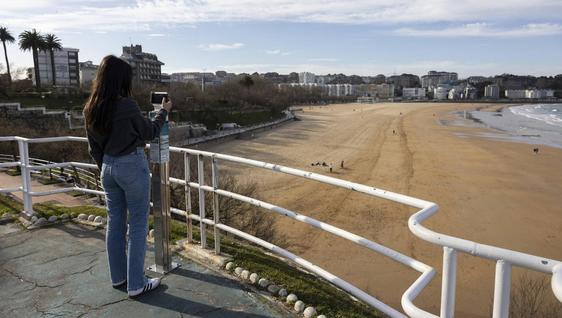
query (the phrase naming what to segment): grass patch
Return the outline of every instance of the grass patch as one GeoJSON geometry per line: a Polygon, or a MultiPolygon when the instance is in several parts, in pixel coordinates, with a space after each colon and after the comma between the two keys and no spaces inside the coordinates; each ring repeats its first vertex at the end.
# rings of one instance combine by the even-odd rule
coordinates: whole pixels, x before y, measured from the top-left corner
{"type": "Polygon", "coordinates": [[[73,197],[78,197],[86,195],[87,194],[81,191],[73,190],[68,192],[67,193],[67,194],[72,196],[73,197]]]}
{"type": "Polygon", "coordinates": [[[92,206],[83,206],[67,207],[53,204],[49,203],[38,203],[33,205],[34,211],[41,216],[47,218],[54,215],[59,216],[63,214],[74,215],[78,215],[82,213],[88,215],[92,215],[106,217],[107,213],[105,208],[103,208],[92,206]]]}
{"type": "Polygon", "coordinates": [[[308,274],[301,271],[279,259],[265,254],[259,248],[233,242],[226,241],[222,246],[223,251],[233,256],[235,264],[257,273],[261,277],[265,277],[277,284],[280,284],[290,292],[295,292],[304,303],[316,306],[319,313],[324,314],[329,317],[347,317],[351,318],[368,317],[382,317],[384,316],[364,304],[351,300],[348,294],[334,287],[330,284],[314,275],[308,274]]]}
{"type": "Polygon", "coordinates": [[[49,185],[61,183],[60,181],[56,179],[53,179],[40,177],[36,179],[38,182],[44,185],[49,185]]]}
{"type": "Polygon", "coordinates": [[[5,214],[16,214],[20,213],[23,209],[23,205],[20,203],[5,195],[1,194],[0,195],[0,216],[2,216],[5,214]]]}
{"type": "Polygon", "coordinates": [[[35,107],[42,106],[47,108],[45,109],[56,110],[66,110],[68,109],[81,110],[86,99],[86,96],[68,96],[64,95],[56,96],[50,96],[49,94],[45,94],[45,98],[41,98],[40,96],[15,96],[11,98],[6,98],[4,97],[0,98],[0,102],[5,103],[19,102],[22,107],[35,107]]]}
{"type": "Polygon", "coordinates": [[[20,176],[21,174],[21,172],[19,170],[15,169],[9,169],[5,171],[5,173],[11,176],[20,176]]]}
{"type": "MultiPolygon", "coordinates": [[[[384,315],[361,303],[351,299],[348,294],[336,288],[327,282],[313,275],[305,273],[277,258],[267,255],[260,248],[232,240],[223,236],[221,240],[221,251],[233,256],[233,262],[238,266],[243,267],[282,286],[290,292],[294,292],[306,304],[314,305],[320,313],[330,317],[342,318],[377,317],[385,317],[384,315]]],[[[171,220],[171,238],[172,242],[186,238],[187,234],[186,224],[177,220],[171,220]]],[[[193,236],[196,241],[200,239],[199,226],[193,226],[193,236]]],[[[207,244],[211,247],[215,245],[210,232],[207,236],[207,244]]],[[[152,216],[149,220],[149,228],[153,227],[152,216]]]]}

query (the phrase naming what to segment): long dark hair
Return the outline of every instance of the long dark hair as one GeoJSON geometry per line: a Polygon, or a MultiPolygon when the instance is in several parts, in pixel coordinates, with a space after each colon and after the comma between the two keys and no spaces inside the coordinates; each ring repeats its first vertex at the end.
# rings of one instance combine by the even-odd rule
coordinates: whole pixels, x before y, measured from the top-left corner
{"type": "Polygon", "coordinates": [[[102,135],[108,135],[111,130],[111,119],[114,112],[115,103],[119,98],[123,98],[131,96],[132,69],[130,65],[123,60],[112,55],[109,55],[103,58],[98,69],[96,77],[92,83],[90,96],[84,106],[84,114],[87,129],[92,130],[102,135]]]}

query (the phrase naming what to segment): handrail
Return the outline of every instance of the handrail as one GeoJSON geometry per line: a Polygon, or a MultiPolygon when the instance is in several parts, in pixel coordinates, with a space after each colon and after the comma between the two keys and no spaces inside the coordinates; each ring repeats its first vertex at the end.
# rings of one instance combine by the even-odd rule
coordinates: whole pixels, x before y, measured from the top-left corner
{"type": "MultiPolygon", "coordinates": [[[[421,273],[421,274],[403,294],[401,301],[404,312],[413,317],[453,317],[454,311],[456,276],[456,259],[458,251],[475,256],[497,261],[494,300],[494,317],[507,317],[509,312],[509,291],[511,283],[511,266],[518,266],[545,273],[552,274],[551,286],[554,294],[562,303],[562,262],[467,240],[439,233],[425,227],[421,224],[438,211],[438,205],[432,202],[352,182],[297,169],[250,159],[199,150],[175,147],[170,147],[171,152],[184,154],[185,166],[189,166],[189,156],[196,156],[199,163],[198,168],[204,168],[202,158],[211,158],[213,173],[218,173],[217,161],[222,160],[282,173],[339,187],[400,203],[420,209],[409,218],[408,227],[417,237],[434,244],[444,247],[441,311],[439,316],[427,312],[417,307],[413,302],[435,275],[435,269],[426,264],[365,238],[323,222],[273,204],[221,189],[215,184],[211,186],[204,184],[201,179],[197,183],[189,180],[189,173],[186,173],[186,180],[170,178],[170,182],[192,188],[241,201],[313,226],[386,256],[421,273]]],[[[199,216],[192,213],[190,204],[186,204],[186,211],[171,207],[173,213],[185,216],[189,220],[193,220],[233,234],[263,247],[292,261],[325,279],[392,317],[405,317],[402,313],[392,308],[338,277],[288,251],[263,240],[214,220],[207,219],[201,206],[199,216]]],[[[41,192],[32,192],[28,179],[30,171],[69,166],[92,169],[97,169],[96,165],[78,162],[50,163],[46,165],[30,165],[27,144],[32,143],[40,143],[70,141],[87,142],[87,138],[71,136],[36,138],[30,139],[17,136],[1,136],[0,141],[15,141],[19,143],[20,161],[9,163],[22,168],[22,186],[18,189],[0,189],[0,193],[12,190],[24,192],[24,197],[29,197],[70,191],[74,190],[102,195],[104,192],[82,188],[76,186],[41,192]]],[[[24,206],[27,211],[32,211],[30,202],[24,206]]]]}

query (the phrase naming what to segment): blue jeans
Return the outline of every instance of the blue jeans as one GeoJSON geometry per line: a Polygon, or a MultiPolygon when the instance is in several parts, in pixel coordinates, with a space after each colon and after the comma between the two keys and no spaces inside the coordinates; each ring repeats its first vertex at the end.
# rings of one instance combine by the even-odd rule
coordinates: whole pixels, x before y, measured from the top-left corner
{"type": "Polygon", "coordinates": [[[136,151],[130,154],[116,157],[104,154],[101,177],[106,196],[108,215],[106,237],[106,244],[110,275],[113,284],[119,283],[127,279],[129,291],[143,288],[146,281],[144,273],[144,263],[146,251],[146,238],[148,230],[148,223],[150,192],[150,182],[148,162],[143,148],[138,147],[136,151]],[[129,237],[128,242],[126,241],[127,223],[129,227],[129,237]]]}

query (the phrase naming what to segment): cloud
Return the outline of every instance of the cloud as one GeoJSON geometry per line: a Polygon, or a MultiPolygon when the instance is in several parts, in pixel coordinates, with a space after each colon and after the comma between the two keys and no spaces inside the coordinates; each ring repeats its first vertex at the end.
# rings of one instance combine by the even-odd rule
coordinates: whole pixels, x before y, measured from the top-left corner
{"type": "Polygon", "coordinates": [[[282,51],[278,49],[274,49],[276,50],[265,50],[266,54],[273,55],[287,56],[293,53],[290,52],[282,51]]]}
{"type": "Polygon", "coordinates": [[[160,33],[152,33],[147,35],[150,37],[163,37],[167,36],[166,34],[160,33]]]}
{"type": "Polygon", "coordinates": [[[562,25],[550,23],[528,24],[512,28],[499,28],[487,23],[472,23],[454,27],[435,29],[427,29],[401,28],[394,31],[395,34],[404,36],[427,37],[526,37],[547,36],[558,35],[562,34],[562,25]]]}
{"type": "Polygon", "coordinates": [[[208,0],[204,1],[182,0],[137,0],[133,2],[127,2],[107,0],[103,1],[38,0],[33,2],[27,1],[6,1],[0,13],[0,20],[9,27],[26,28],[32,26],[44,31],[54,31],[63,29],[114,30],[149,30],[157,26],[189,25],[206,22],[273,21],[308,23],[353,24],[403,24],[453,22],[496,21],[560,21],[559,13],[562,12],[562,1],[542,0],[527,1],[517,0],[478,1],[474,0],[461,1],[453,0],[356,0],[352,1],[330,0],[270,0],[266,2],[259,0],[208,0]]]}
{"type": "Polygon", "coordinates": [[[226,50],[239,49],[245,46],[244,45],[243,43],[242,43],[222,44],[224,43],[212,43],[210,44],[200,44],[198,47],[203,50],[208,51],[222,51],[226,50]]]}
{"type": "Polygon", "coordinates": [[[313,62],[336,62],[339,60],[335,58],[311,58],[307,60],[313,62]]]}

